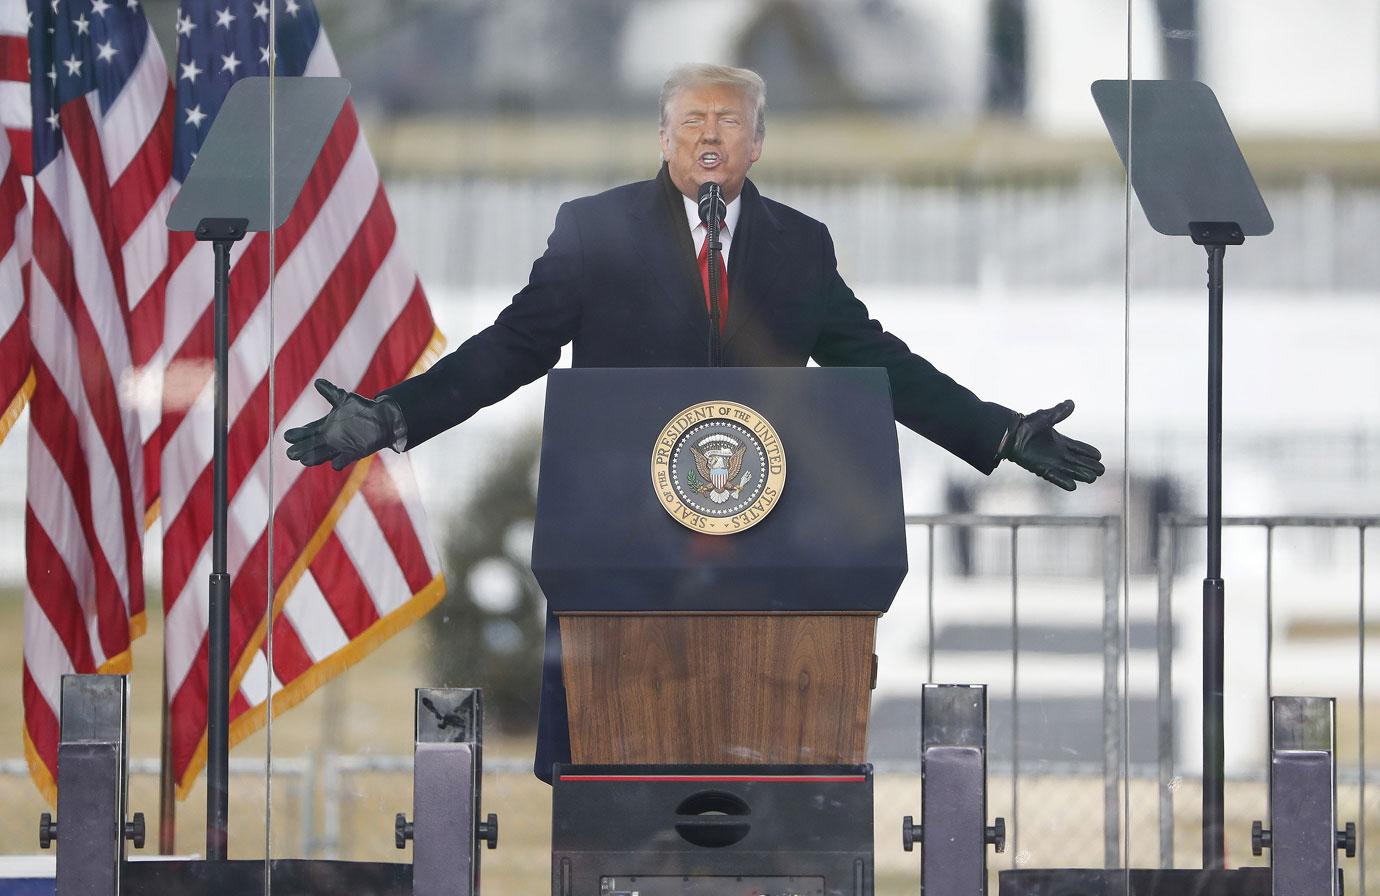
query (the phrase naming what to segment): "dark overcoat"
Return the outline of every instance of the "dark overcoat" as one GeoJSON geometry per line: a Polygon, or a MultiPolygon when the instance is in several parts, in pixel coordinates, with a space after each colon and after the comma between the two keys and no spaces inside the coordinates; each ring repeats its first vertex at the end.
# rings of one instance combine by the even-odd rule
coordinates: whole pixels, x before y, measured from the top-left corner
{"type": "MultiPolygon", "coordinates": [[[[557,363],[565,345],[572,344],[573,367],[696,367],[708,364],[709,318],[683,202],[664,166],[657,177],[562,204],[545,252],[534,264],[529,281],[491,325],[470,338],[426,372],[386,390],[403,408],[409,450],[540,377],[557,363]]],[[[742,207],[729,252],[729,307],[721,344],[725,366],[803,366],[812,358],[820,365],[884,367],[890,378],[896,420],[987,474],[996,466],[998,445],[1017,415],[1007,407],[984,401],[927,362],[874,320],[838,273],[831,233],[822,223],[764,196],[747,180],[742,193],[742,207]]],[[[569,762],[569,739],[556,624],[548,613],[547,644],[535,771],[549,781],[553,762],[569,762]]]]}

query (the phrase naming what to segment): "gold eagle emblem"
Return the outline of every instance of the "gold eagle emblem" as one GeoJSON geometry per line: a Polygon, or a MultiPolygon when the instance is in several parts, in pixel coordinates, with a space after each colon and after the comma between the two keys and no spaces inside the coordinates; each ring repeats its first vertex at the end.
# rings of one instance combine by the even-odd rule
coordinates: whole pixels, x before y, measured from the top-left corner
{"type": "Polygon", "coordinates": [[[771,512],[780,499],[786,476],[785,452],[775,428],[754,409],[730,400],[710,400],[690,405],[670,419],[659,431],[652,448],[651,479],[657,501],[675,522],[701,535],[730,535],[754,527],[771,512]]]}
{"type": "MultiPolygon", "coordinates": [[[[743,461],[747,450],[746,446],[731,448],[726,445],[716,445],[702,451],[696,445],[689,445],[695,464],[695,475],[690,478],[689,485],[693,490],[717,504],[739,498],[741,489],[751,478],[751,472],[742,472],[743,461]]],[[[718,437],[725,442],[729,440],[718,437]]]]}

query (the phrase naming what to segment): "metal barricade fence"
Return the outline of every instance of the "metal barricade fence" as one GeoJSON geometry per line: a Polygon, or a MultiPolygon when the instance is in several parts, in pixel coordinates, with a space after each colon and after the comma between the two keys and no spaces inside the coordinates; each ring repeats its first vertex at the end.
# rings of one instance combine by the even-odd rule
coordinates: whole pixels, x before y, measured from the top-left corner
{"type": "MultiPolygon", "coordinates": [[[[1094,532],[1100,541],[1102,668],[1102,754],[1097,765],[1065,763],[1057,767],[1042,761],[1036,776],[1100,774],[1101,783],[1103,859],[1109,867],[1120,863],[1122,838],[1120,783],[1127,771],[1124,747],[1125,708],[1119,680],[1124,648],[1120,603],[1121,517],[1117,515],[1064,515],[1048,514],[999,515],[951,514],[907,515],[906,526],[925,530],[926,562],[925,599],[927,621],[926,678],[933,681],[935,651],[936,561],[935,534],[937,529],[1006,529],[1010,562],[1009,572],[1011,644],[1009,673],[1012,711],[1010,762],[992,762],[989,769],[993,780],[1008,780],[1010,815],[1017,815],[1022,778],[1031,774],[1022,765],[1018,738],[1020,695],[1019,547],[1021,530],[1052,529],[1082,529],[1094,532]]],[[[344,821],[355,792],[348,779],[365,774],[411,774],[410,756],[361,755],[328,755],[321,773],[322,811],[320,854],[331,858],[339,853],[344,821]]],[[[486,759],[485,776],[508,774],[531,775],[530,762],[486,759]]],[[[919,776],[919,756],[912,761],[874,762],[876,774],[919,776]]],[[[1013,868],[1021,855],[1018,836],[1013,826],[1008,855],[1013,868]]],[[[1153,778],[1154,766],[1137,770],[1148,780],[1153,778]]]]}
{"type": "MultiPolygon", "coordinates": [[[[1009,681],[1012,717],[1010,727],[1010,814],[1018,816],[1021,764],[1019,737],[1020,699],[1019,533],[1023,529],[1088,529],[1100,532],[1103,599],[1101,632],[1103,655],[1101,711],[1102,715],[1103,841],[1104,862],[1108,868],[1118,865],[1121,848],[1121,819],[1119,785],[1124,769],[1123,757],[1125,708],[1120,698],[1119,677],[1123,653],[1119,596],[1121,573],[1121,517],[1116,515],[1064,515],[1044,514],[1007,515],[951,514],[906,515],[907,526],[925,529],[926,547],[927,680],[934,681],[935,637],[935,532],[940,526],[959,529],[988,528],[1006,529],[1009,541],[1010,626],[1011,638],[1009,681]]],[[[1008,850],[1013,867],[1021,854],[1019,834],[1013,824],[1008,850]]]]}
{"type": "MultiPolygon", "coordinates": [[[[1056,779],[1085,781],[1080,788],[1100,779],[1103,861],[1108,868],[1121,865],[1129,842],[1126,831],[1157,828],[1160,867],[1174,866],[1175,792],[1190,782],[1175,774],[1174,635],[1172,605],[1175,570],[1181,556],[1179,531],[1204,526],[1204,517],[1187,514],[1162,514],[1157,523],[1155,640],[1157,732],[1154,763],[1130,762],[1127,750],[1127,676],[1130,626],[1122,580],[1123,517],[1116,515],[992,515],[967,513],[907,515],[908,528],[923,531],[927,680],[934,680],[936,646],[935,609],[944,604],[936,588],[936,532],[942,529],[1003,531],[1009,556],[1009,674],[1011,724],[1008,761],[996,760],[988,766],[994,795],[1002,788],[1010,817],[1017,818],[1022,779],[1039,787],[1056,779]],[[1022,760],[1018,722],[1022,706],[1021,577],[1018,561],[1023,530],[1086,530],[1098,540],[1101,587],[1101,756],[1096,760],[1060,764],[1022,760]],[[1129,805],[1130,781],[1154,785],[1158,798],[1129,805]]],[[[311,756],[274,758],[272,768],[275,784],[299,813],[297,856],[349,857],[353,850],[344,833],[365,776],[411,777],[411,755],[326,753],[311,756]]],[[[1380,527],[1380,517],[1299,516],[1224,517],[1225,527],[1261,529],[1264,535],[1266,645],[1263,671],[1267,692],[1272,693],[1275,531],[1286,527],[1354,531],[1358,534],[1357,585],[1357,639],[1359,647],[1356,700],[1360,704],[1356,764],[1338,769],[1338,784],[1365,806],[1368,779],[1364,718],[1364,678],[1366,530],[1380,527]]],[[[913,777],[918,788],[885,797],[893,801],[918,798],[919,755],[912,761],[878,761],[876,774],[913,777]]],[[[530,776],[532,767],[526,759],[486,758],[485,776],[530,776]]],[[[238,779],[265,775],[262,759],[234,758],[230,773],[238,779]]],[[[26,778],[29,772],[23,759],[0,759],[0,776],[26,778]]],[[[156,760],[131,760],[131,776],[157,777],[156,760]]],[[[1365,881],[1365,812],[1358,815],[1359,841],[1358,872],[1365,881]]],[[[1013,868],[1021,861],[1020,824],[1012,824],[1009,854],[1013,868]]],[[[1238,784],[1263,783],[1265,762],[1257,773],[1229,775],[1229,781],[1238,784]]],[[[384,811],[370,802],[367,812],[384,811]]]]}
{"type": "MultiPolygon", "coordinates": [[[[390,820],[395,810],[405,810],[410,801],[411,757],[406,755],[370,754],[366,755],[326,755],[319,764],[319,838],[307,844],[304,836],[302,855],[319,858],[352,858],[360,847],[357,833],[351,834],[354,813],[390,820]],[[365,795],[383,790],[398,793],[397,804],[382,805],[365,795]]],[[[874,762],[877,783],[876,810],[879,862],[885,859],[907,861],[904,854],[894,855],[899,838],[893,837],[902,815],[914,814],[919,805],[920,767],[919,760],[874,762]]],[[[1051,810],[1082,816],[1094,807],[1080,797],[1082,793],[1101,788],[1099,769],[1082,764],[1044,764],[1038,770],[1022,772],[1023,785],[1040,793],[1058,793],[1061,799],[1051,810]]],[[[1226,780],[1243,812],[1264,817],[1269,813],[1264,801],[1266,776],[1263,770],[1247,774],[1229,774],[1226,780]]],[[[529,760],[485,760],[486,793],[504,781],[534,781],[529,760]]],[[[1079,848],[1065,849],[1061,859],[1050,857],[1047,849],[1025,853],[1018,862],[1006,855],[1007,867],[1083,863],[1079,848]]],[[[1159,807],[1151,800],[1137,803],[1124,821],[1127,827],[1151,837],[1157,826],[1159,807]]],[[[1151,788],[1157,781],[1156,765],[1135,763],[1126,769],[1129,781],[1151,788]]],[[[1338,785],[1342,802],[1354,795],[1360,780],[1359,769],[1339,769],[1338,785]]],[[[988,768],[992,781],[1010,780],[1013,771],[1011,763],[995,763],[988,768]]],[[[1196,781],[1174,781],[1175,790],[1193,791],[1196,781]]],[[[499,812],[521,808],[512,803],[490,804],[499,812]]],[[[546,803],[533,807],[546,811],[546,803]]],[[[1163,866],[1173,866],[1172,857],[1163,866]]],[[[506,853],[494,859],[505,860],[506,853]]]]}
{"type": "MultiPolygon", "coordinates": [[[[304,856],[318,839],[314,829],[318,796],[316,788],[316,763],[313,757],[294,757],[275,757],[271,767],[274,784],[293,806],[300,820],[298,846],[304,856]]],[[[233,781],[244,782],[248,779],[264,780],[266,768],[263,758],[231,757],[229,766],[233,790],[243,794],[243,790],[234,786],[233,781]]],[[[159,760],[150,758],[131,758],[128,765],[131,782],[138,778],[150,779],[156,787],[160,772],[159,760]]],[[[0,778],[28,780],[31,772],[25,759],[0,758],[0,778]]],[[[0,853],[14,851],[23,853],[37,844],[36,835],[32,841],[18,844],[0,844],[0,853]]],[[[149,842],[156,842],[156,837],[150,835],[149,842]]],[[[156,830],[156,825],[150,824],[150,830],[156,830]]]]}
{"type": "MultiPolygon", "coordinates": [[[[1355,531],[1357,537],[1356,588],[1357,617],[1356,632],[1358,655],[1355,699],[1358,713],[1356,769],[1338,769],[1338,784],[1356,784],[1358,837],[1357,866],[1360,892],[1366,892],[1366,827],[1368,778],[1365,721],[1366,564],[1366,536],[1369,529],[1380,526],[1380,516],[1293,515],[1289,516],[1239,516],[1222,518],[1223,528],[1262,529],[1264,536],[1264,593],[1265,641],[1263,677],[1266,695],[1273,695],[1275,536],[1278,529],[1296,528],[1355,531]]],[[[1158,595],[1156,604],[1158,769],[1157,776],[1160,865],[1171,868],[1174,854],[1174,797],[1177,778],[1174,773],[1175,728],[1172,675],[1174,658],[1172,633],[1174,573],[1179,559],[1178,533],[1184,529],[1206,527],[1205,516],[1190,514],[1160,514],[1157,523],[1158,556],[1156,560],[1158,595]]],[[[1344,695],[1336,695],[1340,704],[1344,695]]]]}
{"type": "MultiPolygon", "coordinates": [[[[860,182],[800,180],[781,173],[766,185],[770,195],[848,234],[838,245],[842,270],[854,286],[885,283],[909,288],[970,286],[998,276],[1001,283],[1062,288],[1122,283],[1125,234],[1118,228],[1098,228],[1066,243],[1050,239],[1052,225],[1064,219],[1119,220],[1125,201],[1122,171],[1095,163],[1070,176],[1036,172],[1013,177],[1011,171],[937,168],[906,179],[884,178],[860,182]]],[[[523,282],[562,201],[613,187],[622,178],[574,177],[388,176],[384,176],[401,235],[430,289],[511,288],[523,282]]],[[[1238,250],[1249,261],[1233,269],[1233,283],[1240,288],[1275,290],[1329,290],[1363,299],[1380,284],[1380,269],[1366,239],[1372,231],[1355,223],[1380,218],[1380,185],[1315,172],[1304,179],[1280,178],[1267,184],[1281,239],[1266,246],[1248,244],[1238,250]]],[[[1132,233],[1132,289],[1198,286],[1199,269],[1178,264],[1179,247],[1138,230],[1132,233]]]]}

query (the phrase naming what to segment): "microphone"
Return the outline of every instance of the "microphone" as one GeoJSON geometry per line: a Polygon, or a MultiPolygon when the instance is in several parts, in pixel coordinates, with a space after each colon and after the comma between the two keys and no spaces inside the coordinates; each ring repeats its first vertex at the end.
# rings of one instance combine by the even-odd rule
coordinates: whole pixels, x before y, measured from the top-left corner
{"type": "Polygon", "coordinates": [[[708,270],[710,338],[708,363],[710,367],[721,367],[722,363],[719,260],[721,247],[719,239],[721,223],[726,216],[726,205],[723,199],[720,184],[713,182],[705,182],[698,190],[698,208],[700,219],[707,231],[706,236],[708,270]]]}
{"type": "Polygon", "coordinates": [[[698,190],[698,210],[701,223],[708,229],[717,232],[720,223],[726,216],[726,204],[722,197],[721,187],[718,183],[706,182],[698,190]],[[711,226],[711,207],[718,213],[712,216],[714,222],[711,226]]]}

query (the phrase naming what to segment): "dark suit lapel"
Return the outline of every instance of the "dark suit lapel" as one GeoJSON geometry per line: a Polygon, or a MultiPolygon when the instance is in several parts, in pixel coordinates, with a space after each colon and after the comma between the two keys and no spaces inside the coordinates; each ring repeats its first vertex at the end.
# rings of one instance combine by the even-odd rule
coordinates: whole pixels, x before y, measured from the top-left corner
{"type": "Polygon", "coordinates": [[[696,337],[707,345],[709,336],[708,317],[693,244],[687,224],[683,204],[663,164],[661,172],[644,195],[644,200],[633,210],[641,231],[634,235],[633,251],[639,253],[670,304],[677,309],[696,337]]]}
{"type": "Polygon", "coordinates": [[[780,240],[780,226],[763,201],[752,182],[747,180],[742,193],[742,206],[738,223],[738,233],[734,234],[729,253],[729,313],[723,341],[726,346],[753,319],[768,302],[771,289],[785,259],[780,240]]]}

